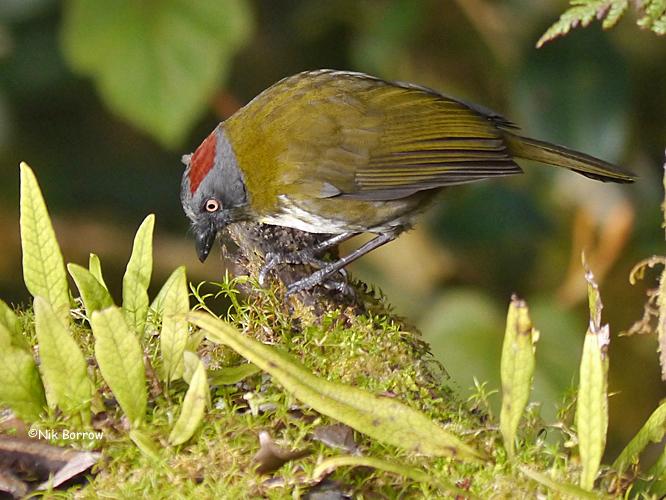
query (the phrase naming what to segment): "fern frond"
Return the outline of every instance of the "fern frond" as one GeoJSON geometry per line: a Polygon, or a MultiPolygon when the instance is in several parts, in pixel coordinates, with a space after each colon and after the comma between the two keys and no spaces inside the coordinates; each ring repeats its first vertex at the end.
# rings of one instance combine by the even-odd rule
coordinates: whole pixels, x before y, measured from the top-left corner
{"type": "Polygon", "coordinates": [[[666,34],[666,0],[646,0],[641,3],[640,9],[643,15],[638,21],[638,25],[642,28],[647,28],[659,35],[663,35],[666,34]]]}
{"type": "MultiPolygon", "coordinates": [[[[629,0],[570,0],[570,7],[561,15],[560,19],[549,28],[536,43],[538,48],[558,37],[565,35],[572,29],[579,26],[586,27],[595,19],[602,21],[602,29],[608,29],[616,25],[629,6],[629,0]]],[[[649,29],[658,35],[666,35],[666,0],[638,0],[632,2],[641,13],[637,23],[641,28],[649,29]]]]}
{"type": "Polygon", "coordinates": [[[615,1],[610,3],[608,10],[603,20],[602,25],[603,29],[610,29],[616,25],[620,18],[625,12],[628,6],[628,0],[621,0],[619,1],[615,1]]]}
{"type": "Polygon", "coordinates": [[[559,20],[548,29],[537,42],[537,49],[556,38],[567,34],[570,30],[579,26],[586,27],[595,19],[604,20],[604,28],[609,27],[616,23],[619,18],[626,8],[629,0],[571,0],[571,6],[560,16],[559,20]],[[606,26],[609,22],[610,26],[606,26]]]}

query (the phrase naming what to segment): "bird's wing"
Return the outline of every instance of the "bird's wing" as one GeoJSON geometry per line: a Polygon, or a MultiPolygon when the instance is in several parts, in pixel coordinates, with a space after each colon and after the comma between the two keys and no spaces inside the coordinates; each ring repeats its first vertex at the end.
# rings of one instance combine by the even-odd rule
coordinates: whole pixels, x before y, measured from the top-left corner
{"type": "MultiPolygon", "coordinates": [[[[305,186],[309,194],[322,197],[340,196],[353,199],[386,200],[401,198],[422,190],[470,182],[490,177],[521,173],[508,152],[499,127],[512,127],[511,123],[498,115],[447,97],[425,88],[408,84],[390,83],[362,74],[330,71],[319,71],[297,75],[284,80],[265,92],[246,107],[246,113],[256,113],[252,121],[262,128],[262,137],[280,137],[280,143],[270,146],[281,166],[280,183],[286,190],[292,185],[305,186]]],[[[250,153],[258,157],[262,146],[258,141],[250,153]]]]}

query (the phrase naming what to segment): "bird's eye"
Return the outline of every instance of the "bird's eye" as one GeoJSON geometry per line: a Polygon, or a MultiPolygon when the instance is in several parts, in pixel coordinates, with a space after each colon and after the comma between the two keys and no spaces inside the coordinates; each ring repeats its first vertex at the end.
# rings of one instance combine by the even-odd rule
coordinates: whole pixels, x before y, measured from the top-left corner
{"type": "Polygon", "coordinates": [[[205,208],[207,212],[212,213],[218,211],[220,208],[220,203],[218,200],[214,199],[208,199],[205,204],[205,208]]]}

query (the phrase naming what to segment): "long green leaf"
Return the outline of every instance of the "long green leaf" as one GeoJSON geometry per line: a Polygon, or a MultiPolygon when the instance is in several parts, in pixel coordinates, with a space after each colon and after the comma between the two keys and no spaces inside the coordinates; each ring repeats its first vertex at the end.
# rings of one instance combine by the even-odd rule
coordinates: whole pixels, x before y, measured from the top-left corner
{"type": "Polygon", "coordinates": [[[33,172],[27,164],[21,162],[21,185],[20,218],[23,271],[24,280],[27,288],[33,297],[41,296],[47,299],[52,306],[58,318],[66,324],[69,320],[69,294],[64,263],[63,259],[40,188],[33,172]]]}
{"type": "Polygon", "coordinates": [[[147,292],[152,272],[153,260],[153,242],[152,244],[155,216],[151,213],[142,223],[135,236],[132,252],[123,279],[123,309],[127,323],[139,335],[143,335],[148,309],[149,301],[147,292]]]}
{"type": "Polygon", "coordinates": [[[475,460],[481,457],[479,453],[422,413],[394,399],[379,397],[361,389],[325,380],[314,375],[302,365],[287,355],[243,335],[230,324],[200,312],[193,312],[188,316],[191,322],[205,330],[209,339],[215,342],[226,344],[247,359],[274,377],[284,388],[310,407],[380,441],[408,450],[432,456],[454,456],[471,460],[475,460]]]}
{"type": "Polygon", "coordinates": [[[94,253],[90,253],[89,258],[89,264],[88,269],[90,272],[104,288],[108,290],[108,287],[105,282],[103,275],[101,266],[101,262],[98,256],[94,253]]]}
{"type": "Polygon", "coordinates": [[[113,300],[105,286],[101,284],[93,274],[85,268],[76,264],[71,263],[67,265],[68,271],[74,280],[78,289],[85,307],[89,319],[94,311],[105,309],[113,305],[113,300]]]}
{"type": "Polygon", "coordinates": [[[209,399],[209,389],[206,374],[206,370],[200,359],[197,366],[190,381],[190,385],[183,401],[181,413],[172,430],[169,437],[169,442],[173,445],[178,445],[184,443],[190,439],[203,420],[204,412],[206,404],[209,399]]]}
{"type": "Polygon", "coordinates": [[[517,430],[525,408],[529,399],[535,365],[535,344],[538,339],[538,332],[533,328],[526,303],[513,296],[509,308],[501,360],[502,402],[500,417],[500,428],[508,454],[513,458],[517,430]]]}
{"type": "Polygon", "coordinates": [[[183,356],[188,338],[188,324],[186,318],[189,308],[189,298],[185,267],[181,266],[175,270],[167,280],[163,288],[165,289],[163,306],[162,327],[160,337],[160,346],[162,357],[162,373],[163,379],[167,382],[183,377],[183,356]]]}
{"type": "Polygon", "coordinates": [[[87,372],[87,364],[84,356],[76,342],[56,315],[47,301],[39,296],[34,299],[35,326],[41,360],[40,369],[44,385],[48,387],[47,397],[53,397],[54,401],[48,401],[50,407],[58,407],[67,415],[80,417],[83,423],[88,424],[90,420],[90,404],[92,396],[92,384],[87,372]]]}
{"type": "Polygon", "coordinates": [[[11,334],[4,325],[0,323],[0,405],[7,405],[20,418],[29,422],[38,420],[46,405],[44,390],[40,377],[31,352],[25,348],[16,346],[11,343],[12,338],[11,334]]]}
{"type": "Polygon", "coordinates": [[[613,464],[613,466],[618,472],[622,472],[626,467],[638,459],[639,455],[650,442],[659,443],[663,438],[666,432],[666,400],[652,413],[640,430],[622,451],[613,464]]]}
{"type": "Polygon", "coordinates": [[[608,408],[607,381],[609,365],[608,354],[608,348],[610,337],[608,325],[601,325],[601,317],[602,305],[597,285],[590,270],[586,269],[586,279],[588,283],[588,290],[590,313],[589,327],[585,337],[580,368],[579,384],[576,411],[576,425],[578,436],[582,469],[580,481],[580,486],[586,490],[592,490],[605,448],[608,423],[608,408]]]}
{"type": "Polygon", "coordinates": [[[136,336],[128,326],[120,309],[114,306],[101,311],[95,311],[92,316],[92,328],[95,339],[95,354],[102,376],[111,389],[119,404],[131,422],[132,427],[140,427],[144,420],[147,406],[147,395],[145,371],[143,360],[143,351],[136,336]]]}

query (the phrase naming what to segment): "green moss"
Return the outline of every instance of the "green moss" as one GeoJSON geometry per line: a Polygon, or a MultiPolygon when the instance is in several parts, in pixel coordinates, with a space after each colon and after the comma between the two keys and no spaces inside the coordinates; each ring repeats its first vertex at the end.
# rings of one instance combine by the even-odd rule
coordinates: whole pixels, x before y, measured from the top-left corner
{"type": "MultiPolygon", "coordinates": [[[[527,441],[518,445],[515,463],[508,462],[496,425],[483,407],[483,385],[477,398],[462,402],[450,387],[444,369],[432,357],[417,331],[390,313],[385,300],[372,293],[364,294],[361,306],[332,307],[319,313],[297,302],[279,301],[273,292],[256,288],[246,301],[235,293],[239,280],[228,279],[216,286],[217,296],[209,295],[198,307],[220,308],[219,299],[232,297],[226,318],[247,334],[288,351],[319,376],[397,398],[423,411],[490,457],[489,462],[474,465],[446,458],[424,457],[382,444],[355,432],[355,439],[364,455],[423,469],[432,479],[456,484],[481,498],[532,497],[544,488],[521,474],[514,464],[525,464],[534,470],[547,471],[556,481],[577,483],[578,469],[561,443],[567,438],[542,440],[539,432],[545,428],[535,411],[531,412],[519,435],[527,441]]],[[[143,455],[128,437],[127,423],[116,406],[106,404],[106,413],[97,415],[95,420],[104,437],[102,441],[56,443],[103,450],[103,457],[90,475],[90,482],[62,494],[82,498],[177,497],[228,498],[295,498],[313,486],[312,471],[320,459],[345,453],[313,440],[313,429],[332,421],[303,406],[271,381],[270,377],[260,372],[233,386],[212,386],[213,407],[206,412],[204,423],[187,444],[171,448],[166,441],[184,394],[184,383],[177,382],[167,389],[161,388],[154,377],[147,375],[152,389],[145,431],[159,447],[159,462],[143,455]],[[257,475],[253,458],[259,448],[259,432],[267,430],[278,445],[286,449],[310,449],[311,455],[287,463],[273,474],[257,475]]],[[[437,498],[455,496],[452,492],[391,473],[364,468],[339,468],[330,477],[343,491],[364,498],[388,497],[437,498]]],[[[242,363],[242,359],[229,349],[203,340],[198,353],[210,369],[242,363]]],[[[147,357],[153,365],[158,361],[158,335],[159,318],[151,316],[144,345],[147,357]]],[[[92,356],[92,338],[86,322],[80,321],[74,332],[87,356],[92,356]]],[[[39,426],[53,429],[68,428],[67,422],[54,417],[39,426]]],[[[32,339],[32,316],[28,311],[20,317],[32,339]]],[[[111,398],[107,388],[103,397],[111,398]]]]}

